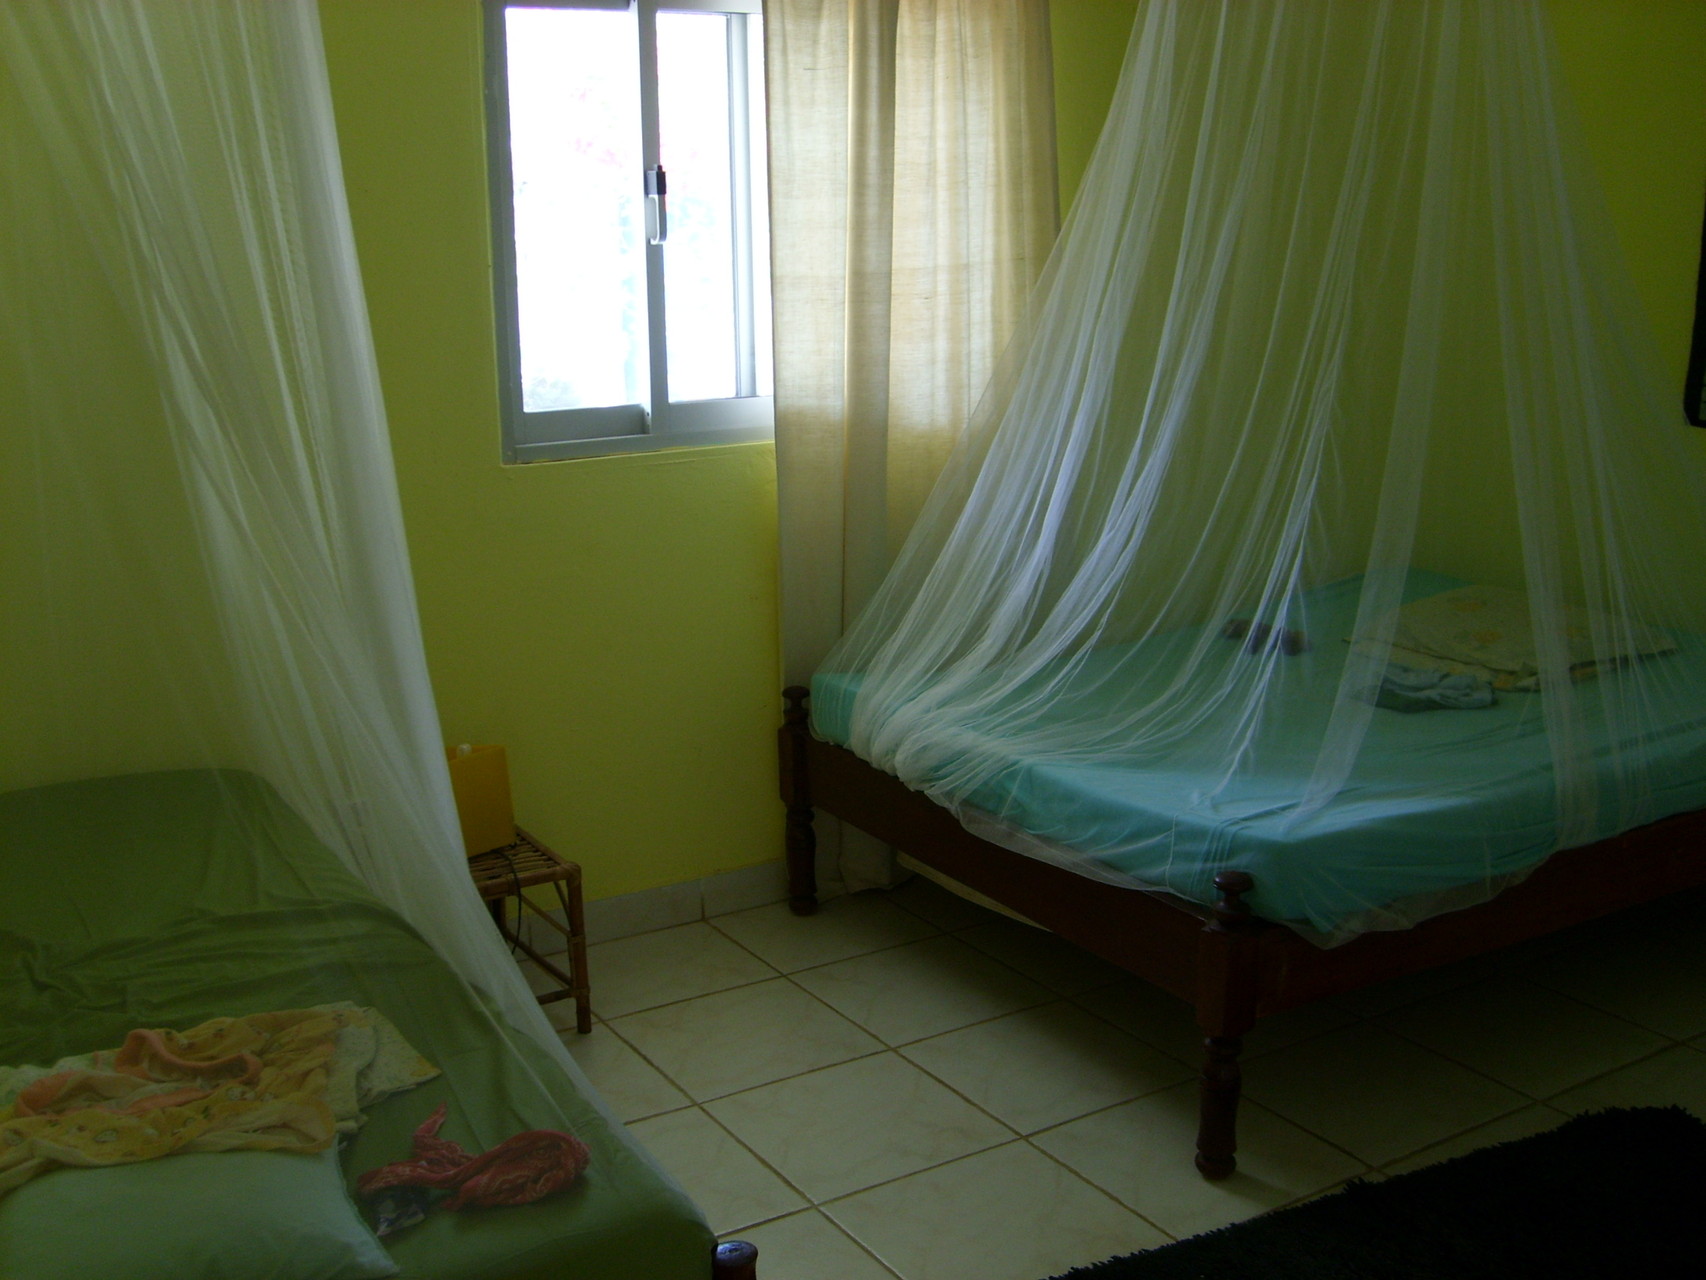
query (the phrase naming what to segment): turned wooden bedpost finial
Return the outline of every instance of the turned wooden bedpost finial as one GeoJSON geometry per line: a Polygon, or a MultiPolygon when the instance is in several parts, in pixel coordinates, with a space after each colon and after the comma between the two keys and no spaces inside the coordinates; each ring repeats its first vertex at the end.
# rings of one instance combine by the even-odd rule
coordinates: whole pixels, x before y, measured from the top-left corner
{"type": "Polygon", "coordinates": [[[1243,897],[1254,889],[1254,880],[1246,871],[1230,870],[1216,874],[1213,883],[1220,896],[1211,908],[1211,918],[1203,931],[1199,959],[1198,1021],[1204,1031],[1204,1058],[1199,1077],[1200,1109],[1196,1166],[1205,1178],[1218,1181],[1231,1175],[1236,1167],[1236,1114],[1241,1091],[1240,1055],[1243,1035],[1254,1023],[1257,997],[1253,934],[1257,921],[1243,897]]]}
{"type": "Polygon", "coordinates": [[[816,843],[807,751],[810,736],[808,700],[810,690],[802,686],[788,686],[783,692],[785,701],[784,722],[780,732],[779,766],[782,795],[786,807],[785,844],[790,886],[790,907],[795,915],[808,915],[816,912],[816,843]]]}
{"type": "Polygon", "coordinates": [[[1253,879],[1246,871],[1228,870],[1216,874],[1212,883],[1221,896],[1211,909],[1215,918],[1212,928],[1217,927],[1223,930],[1235,930],[1249,923],[1252,918],[1251,908],[1241,899],[1255,888],[1253,879]]]}

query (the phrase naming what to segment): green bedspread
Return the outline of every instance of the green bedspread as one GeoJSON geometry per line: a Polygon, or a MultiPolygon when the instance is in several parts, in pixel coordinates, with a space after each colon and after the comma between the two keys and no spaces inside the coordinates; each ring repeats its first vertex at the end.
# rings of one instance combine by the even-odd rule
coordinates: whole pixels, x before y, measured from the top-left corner
{"type": "Polygon", "coordinates": [[[386,1243],[404,1276],[429,1280],[672,1280],[709,1274],[712,1235],[691,1203],[649,1161],[579,1079],[573,1082],[528,1039],[501,1027],[419,936],[356,882],[263,781],[239,772],[184,771],[102,779],[0,795],[0,1064],[47,1063],[70,1054],[118,1044],[137,1026],[187,1027],[212,1017],[348,1000],[383,1011],[444,1075],[377,1105],[344,1157],[345,1177],[409,1155],[411,1131],[442,1101],[451,1108],[443,1134],[478,1152],[528,1128],[568,1129],[589,1144],[592,1161],[580,1185],[536,1205],[438,1215],[386,1243]]]}
{"type": "MultiPolygon", "coordinates": [[[[1324,808],[1298,819],[1295,803],[1312,771],[1345,664],[1361,583],[1353,577],[1304,593],[1288,623],[1308,629],[1311,651],[1280,660],[1271,710],[1242,767],[1229,778],[1223,761],[1113,757],[1092,763],[1029,758],[996,742],[1004,763],[964,804],[1080,857],[1076,865],[1091,874],[1114,874],[1203,903],[1214,901],[1213,875],[1234,866],[1255,876],[1257,913],[1342,937],[1370,926],[1370,912],[1396,902],[1426,915],[1435,896],[1525,871],[1559,847],[1551,756],[1539,694],[1510,693],[1489,709],[1408,715],[1376,710],[1349,782],[1324,808]]],[[[1646,660],[1663,676],[1664,704],[1642,740],[1615,743],[1606,729],[1600,699],[1621,677],[1615,672],[1578,686],[1602,794],[1588,842],[1667,815],[1706,807],[1706,640],[1678,634],[1676,651],[1646,660]],[[1621,789],[1613,760],[1644,771],[1644,785],[1631,795],[1621,789]]],[[[1182,631],[1092,653],[1064,695],[1045,712],[1045,723],[1069,725],[1153,700],[1198,636],[1182,631]]],[[[821,672],[812,681],[813,728],[831,741],[846,744],[859,677],[821,672]]],[[[1459,579],[1412,570],[1404,597],[1413,601],[1463,584],[1459,579]]],[[[1237,643],[1215,643],[1218,663],[1246,662],[1237,643]]]]}

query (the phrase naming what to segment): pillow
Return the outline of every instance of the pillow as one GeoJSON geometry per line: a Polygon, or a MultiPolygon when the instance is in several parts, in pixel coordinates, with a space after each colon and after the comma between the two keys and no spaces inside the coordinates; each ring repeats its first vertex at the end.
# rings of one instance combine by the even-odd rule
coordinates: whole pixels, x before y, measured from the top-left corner
{"type": "Polygon", "coordinates": [[[399,1271],[348,1198],[335,1148],[313,1155],[273,1151],[190,1153],[118,1166],[53,1170],[0,1198],[0,1276],[8,1280],[364,1280],[396,1275],[399,1271]]]}
{"type": "MultiPolygon", "coordinates": [[[[1538,661],[1527,596],[1513,590],[1485,585],[1472,585],[1441,592],[1397,609],[1390,660],[1425,669],[1476,675],[1503,689],[1533,689],[1538,687],[1538,661]]],[[[1597,665],[1674,651],[1677,645],[1661,631],[1575,606],[1565,609],[1564,629],[1572,678],[1593,675],[1597,665]],[[1613,652],[1595,654],[1593,636],[1596,624],[1602,635],[1611,635],[1617,644],[1613,652]]],[[[1354,641],[1360,652],[1374,652],[1375,643],[1358,636],[1354,641]]]]}

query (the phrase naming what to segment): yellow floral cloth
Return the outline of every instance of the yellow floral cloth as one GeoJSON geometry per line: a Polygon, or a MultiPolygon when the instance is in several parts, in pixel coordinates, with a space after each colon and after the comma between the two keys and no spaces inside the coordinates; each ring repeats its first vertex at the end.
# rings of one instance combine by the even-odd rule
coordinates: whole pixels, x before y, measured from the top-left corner
{"type": "Polygon", "coordinates": [[[119,1047],[64,1059],[50,1067],[0,1068],[0,1196],[52,1166],[88,1167],[137,1162],[177,1153],[248,1149],[317,1152],[329,1147],[338,1133],[360,1126],[363,1107],[439,1074],[378,1011],[345,1003],[214,1019],[186,1031],[137,1029],[119,1047]]]}

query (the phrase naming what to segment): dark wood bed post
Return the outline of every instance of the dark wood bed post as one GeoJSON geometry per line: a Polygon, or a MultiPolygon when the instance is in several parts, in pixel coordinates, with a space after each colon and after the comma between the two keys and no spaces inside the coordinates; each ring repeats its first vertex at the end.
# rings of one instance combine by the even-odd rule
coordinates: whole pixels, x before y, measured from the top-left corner
{"type": "Polygon", "coordinates": [[[783,691],[786,703],[780,753],[782,794],[786,805],[785,846],[788,865],[791,909],[795,915],[814,915],[818,905],[815,867],[816,847],[814,816],[806,751],[810,737],[809,714],[806,704],[810,690],[801,686],[790,686],[783,691]]]}
{"type": "Polygon", "coordinates": [[[756,1247],[744,1241],[727,1241],[718,1245],[715,1251],[712,1272],[713,1280],[757,1280],[756,1261],[758,1254],[756,1247]]]}
{"type": "Polygon", "coordinates": [[[1255,935],[1262,929],[1242,897],[1254,888],[1253,878],[1243,871],[1224,871],[1213,878],[1221,899],[1212,907],[1212,918],[1200,934],[1197,1008],[1198,1024],[1205,1033],[1203,1065],[1200,1074],[1200,1106],[1196,1166],[1205,1178],[1220,1181],[1236,1170],[1236,1117],[1241,1089],[1240,1055],[1243,1035],[1254,1025],[1258,997],[1255,935]]]}

